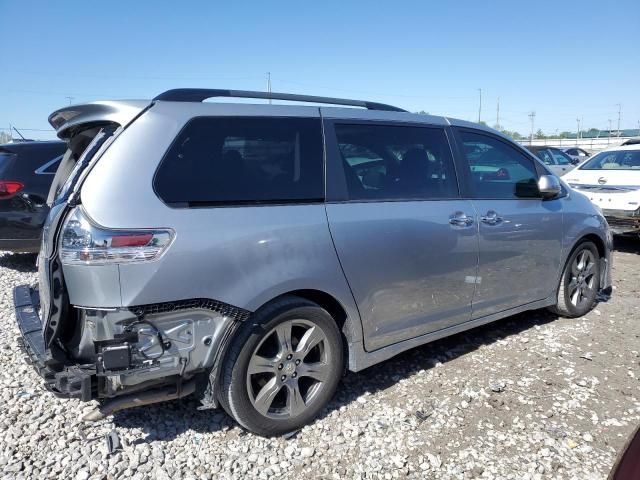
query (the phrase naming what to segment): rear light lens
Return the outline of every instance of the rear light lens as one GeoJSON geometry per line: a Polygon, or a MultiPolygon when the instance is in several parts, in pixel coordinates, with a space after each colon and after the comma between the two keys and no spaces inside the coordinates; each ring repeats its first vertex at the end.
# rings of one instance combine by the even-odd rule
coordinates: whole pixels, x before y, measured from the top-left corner
{"type": "Polygon", "coordinates": [[[24,184],[20,182],[16,181],[8,181],[0,180],[0,199],[5,199],[9,198],[13,196],[17,193],[24,188],[24,184]]]}
{"type": "Polygon", "coordinates": [[[95,226],[79,206],[67,218],[63,227],[60,243],[60,257],[63,264],[72,265],[96,265],[141,262],[150,261],[159,258],[172,242],[174,235],[173,231],[166,229],[123,230],[111,230],[95,226]]]}

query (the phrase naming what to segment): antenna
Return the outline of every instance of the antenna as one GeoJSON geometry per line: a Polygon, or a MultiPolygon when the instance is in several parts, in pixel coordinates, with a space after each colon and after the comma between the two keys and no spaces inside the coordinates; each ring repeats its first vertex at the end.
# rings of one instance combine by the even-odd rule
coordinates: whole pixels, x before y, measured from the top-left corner
{"type": "Polygon", "coordinates": [[[17,133],[19,134],[22,139],[22,140],[26,140],[26,139],[21,133],[15,126],[12,126],[13,130],[17,133]]]}

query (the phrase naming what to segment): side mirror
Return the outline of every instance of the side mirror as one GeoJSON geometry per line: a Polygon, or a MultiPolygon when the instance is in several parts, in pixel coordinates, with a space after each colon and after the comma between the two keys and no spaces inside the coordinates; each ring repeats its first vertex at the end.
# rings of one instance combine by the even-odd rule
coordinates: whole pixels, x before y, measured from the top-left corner
{"type": "Polygon", "coordinates": [[[552,175],[541,175],[538,181],[538,188],[540,193],[544,199],[548,199],[556,197],[561,191],[561,185],[559,180],[556,176],[552,175]]]}

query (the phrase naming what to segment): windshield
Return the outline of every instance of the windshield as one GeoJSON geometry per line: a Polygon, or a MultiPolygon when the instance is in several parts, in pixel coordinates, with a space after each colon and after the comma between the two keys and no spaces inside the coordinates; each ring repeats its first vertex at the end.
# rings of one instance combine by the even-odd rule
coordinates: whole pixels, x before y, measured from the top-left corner
{"type": "Polygon", "coordinates": [[[621,150],[619,151],[612,151],[602,152],[596,155],[579,168],[582,170],[640,170],[640,150],[621,150]]]}
{"type": "Polygon", "coordinates": [[[571,159],[568,155],[563,152],[559,150],[550,148],[549,150],[553,156],[555,160],[558,165],[570,165],[571,163],[571,159]]]}

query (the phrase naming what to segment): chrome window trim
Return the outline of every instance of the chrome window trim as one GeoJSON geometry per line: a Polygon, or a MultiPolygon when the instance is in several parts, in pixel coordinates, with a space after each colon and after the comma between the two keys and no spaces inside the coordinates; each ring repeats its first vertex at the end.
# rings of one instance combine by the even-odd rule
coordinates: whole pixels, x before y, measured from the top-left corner
{"type": "Polygon", "coordinates": [[[64,155],[60,155],[60,156],[54,158],[43,165],[36,169],[34,173],[40,175],[55,175],[55,172],[46,172],[47,169],[56,162],[61,161],[64,155]]]}

